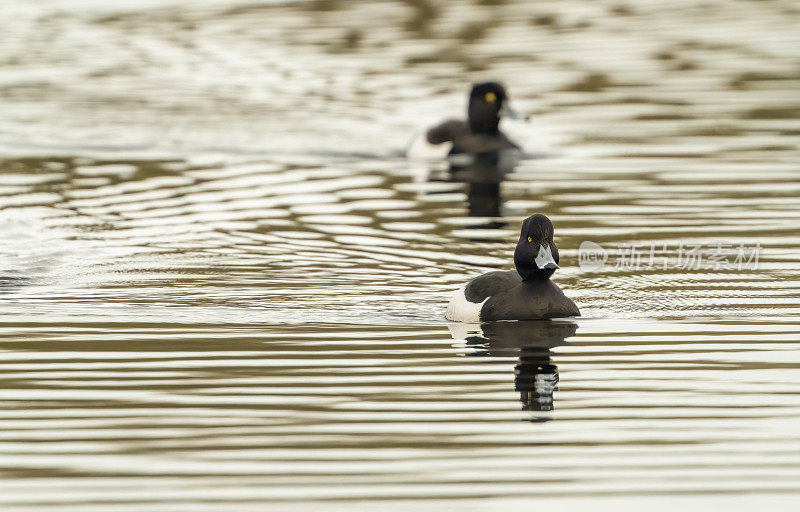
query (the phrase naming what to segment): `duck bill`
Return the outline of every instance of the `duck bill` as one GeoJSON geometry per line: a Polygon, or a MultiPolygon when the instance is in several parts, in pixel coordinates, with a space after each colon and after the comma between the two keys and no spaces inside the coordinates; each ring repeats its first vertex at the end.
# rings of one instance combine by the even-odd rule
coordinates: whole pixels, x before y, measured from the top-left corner
{"type": "Polygon", "coordinates": [[[503,105],[500,112],[502,117],[507,117],[511,119],[519,120],[521,119],[526,121],[527,117],[516,110],[510,107],[509,103],[506,101],[503,105]]]}
{"type": "Polygon", "coordinates": [[[554,270],[559,268],[553,258],[549,244],[547,246],[541,245],[538,253],[535,259],[535,263],[538,268],[544,270],[554,270]]]}

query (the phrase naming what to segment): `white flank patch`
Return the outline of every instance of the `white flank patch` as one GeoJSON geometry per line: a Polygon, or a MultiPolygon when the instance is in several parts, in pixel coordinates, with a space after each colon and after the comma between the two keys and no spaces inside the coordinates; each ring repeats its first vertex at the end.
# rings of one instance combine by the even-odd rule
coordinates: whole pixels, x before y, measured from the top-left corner
{"type": "Polygon", "coordinates": [[[446,313],[447,320],[469,323],[476,323],[480,321],[480,312],[484,303],[490,298],[488,297],[480,303],[474,303],[467,300],[465,294],[465,285],[455,292],[448,305],[446,313]]]}
{"type": "Polygon", "coordinates": [[[446,159],[449,152],[452,147],[452,142],[448,142],[436,145],[428,143],[426,139],[426,130],[420,130],[408,143],[406,149],[406,156],[409,160],[430,161],[442,161],[446,159]]]}

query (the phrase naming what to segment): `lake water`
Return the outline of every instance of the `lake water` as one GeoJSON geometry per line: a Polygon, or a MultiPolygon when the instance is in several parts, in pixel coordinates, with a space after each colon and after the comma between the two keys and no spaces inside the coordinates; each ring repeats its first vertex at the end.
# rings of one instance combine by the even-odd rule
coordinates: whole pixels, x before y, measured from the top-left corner
{"type": "Polygon", "coordinates": [[[793,1],[749,2],[411,2],[116,2],[1,2],[0,65],[0,506],[4,511],[419,510],[491,510],[540,504],[605,510],[791,509],[800,505],[800,13],[793,1]],[[537,211],[552,218],[562,265],[553,278],[584,313],[572,321],[449,325],[443,315],[450,292],[481,272],[510,266],[520,220],[537,211]],[[405,157],[410,140],[429,124],[462,112],[470,82],[500,78],[528,121],[506,121],[507,132],[527,150],[519,161],[474,161],[454,174],[446,162],[405,157]],[[579,246],[598,244],[607,258],[602,266],[579,258],[579,246]]]}

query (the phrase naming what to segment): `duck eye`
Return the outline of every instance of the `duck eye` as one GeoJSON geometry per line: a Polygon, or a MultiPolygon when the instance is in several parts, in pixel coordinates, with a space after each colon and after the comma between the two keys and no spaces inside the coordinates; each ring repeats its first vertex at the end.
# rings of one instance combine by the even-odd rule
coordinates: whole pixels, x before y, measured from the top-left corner
{"type": "Polygon", "coordinates": [[[485,95],[485,100],[490,103],[494,103],[495,102],[497,98],[495,93],[491,92],[487,92],[485,95]]]}
{"type": "Polygon", "coordinates": [[[527,238],[528,242],[532,242],[532,238],[530,236],[527,238]]]}

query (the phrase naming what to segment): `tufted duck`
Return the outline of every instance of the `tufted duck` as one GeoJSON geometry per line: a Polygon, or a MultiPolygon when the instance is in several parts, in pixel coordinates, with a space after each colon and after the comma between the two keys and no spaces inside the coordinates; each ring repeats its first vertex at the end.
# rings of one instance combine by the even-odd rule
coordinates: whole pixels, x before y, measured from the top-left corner
{"type": "Polygon", "coordinates": [[[506,91],[500,83],[493,82],[474,83],[469,97],[468,110],[468,120],[448,120],[428,130],[426,137],[428,142],[432,144],[453,143],[449,154],[482,153],[511,149],[519,150],[521,148],[499,130],[500,117],[505,114],[515,118],[516,114],[508,108],[506,91]]]}
{"type": "Polygon", "coordinates": [[[558,267],[559,256],[557,247],[553,241],[553,225],[545,215],[537,214],[523,220],[520,238],[514,253],[515,271],[493,271],[477,277],[456,292],[448,305],[446,316],[449,320],[463,322],[479,322],[499,320],[530,320],[581,315],[577,307],[550,278],[558,267]]]}

